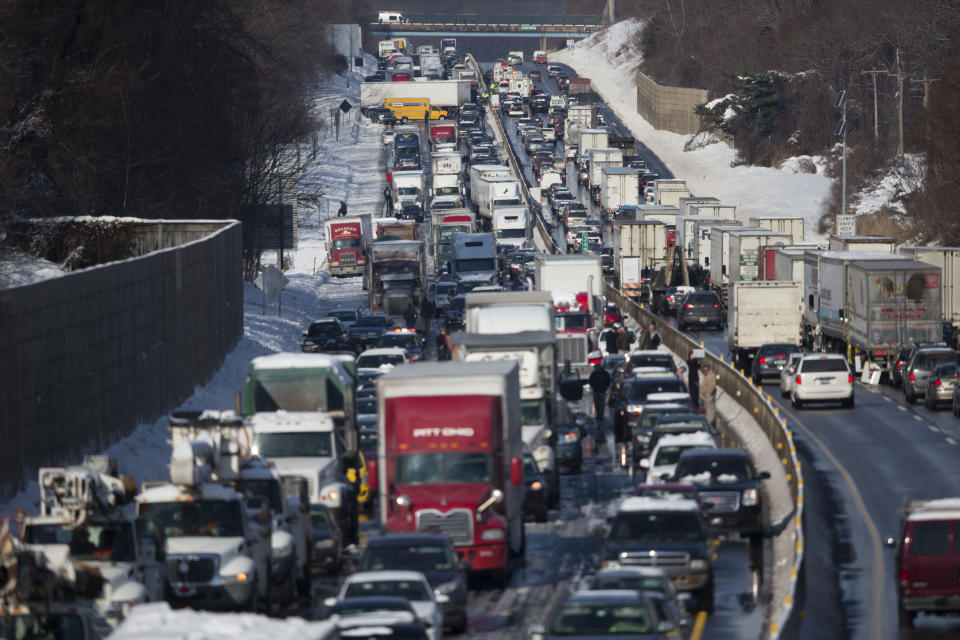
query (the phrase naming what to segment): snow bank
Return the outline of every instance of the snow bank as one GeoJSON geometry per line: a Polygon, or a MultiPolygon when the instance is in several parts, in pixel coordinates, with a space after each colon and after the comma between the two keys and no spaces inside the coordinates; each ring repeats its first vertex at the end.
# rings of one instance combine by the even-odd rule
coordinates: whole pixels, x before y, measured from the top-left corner
{"type": "Polygon", "coordinates": [[[240,637],[246,640],[320,640],[330,637],[336,625],[330,622],[309,622],[301,618],[291,617],[283,619],[276,619],[252,613],[222,613],[204,612],[187,609],[172,610],[166,602],[144,604],[134,607],[129,616],[114,633],[107,637],[111,640],[120,640],[136,638],[199,640],[233,640],[240,637]]]}
{"type": "Polygon", "coordinates": [[[798,173],[788,170],[761,167],[731,166],[736,157],[735,151],[723,143],[716,143],[686,153],[683,148],[690,136],[655,129],[637,113],[635,71],[641,60],[630,45],[640,40],[639,35],[643,25],[634,19],[617,23],[568,49],[549,54],[550,61],[569,65],[582,76],[590,77],[595,91],[631,130],[634,136],[662,160],[678,178],[684,179],[694,195],[718,197],[722,203],[737,205],[736,218],[746,223],[750,216],[802,216],[805,220],[805,240],[820,240],[824,237],[816,232],[817,225],[829,196],[832,181],[819,170],[817,174],[798,173]]]}

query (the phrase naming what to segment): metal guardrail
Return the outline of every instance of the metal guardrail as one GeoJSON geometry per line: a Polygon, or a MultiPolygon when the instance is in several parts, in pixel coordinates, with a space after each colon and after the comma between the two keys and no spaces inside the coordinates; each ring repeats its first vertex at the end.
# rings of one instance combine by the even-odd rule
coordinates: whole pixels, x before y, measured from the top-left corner
{"type": "MultiPolygon", "coordinates": [[[[797,613],[794,604],[803,561],[804,543],[802,524],[803,516],[804,494],[802,470],[792,438],[792,432],[787,429],[786,420],[779,416],[779,409],[772,404],[769,396],[721,356],[705,350],[706,355],[704,359],[717,373],[717,384],[752,415],[772,445],[782,463],[793,501],[794,509],[791,516],[796,538],[793,561],[790,570],[790,586],[783,605],[783,612],[777,620],[770,620],[765,636],[773,639],[780,638],[782,633],[797,622],[797,613]]],[[[624,296],[614,287],[606,285],[607,300],[616,303],[621,310],[643,326],[661,319],[631,298],[624,296]]],[[[662,322],[657,322],[663,344],[685,360],[691,350],[704,348],[682,333],[662,322]]]]}
{"type": "MultiPolygon", "coordinates": [[[[502,141],[507,157],[507,164],[518,178],[520,180],[521,188],[525,200],[529,206],[530,199],[529,186],[523,169],[516,157],[516,153],[512,146],[512,142],[504,129],[499,117],[496,113],[492,113],[496,133],[502,141]]],[[[543,216],[541,206],[535,213],[535,226],[543,244],[552,254],[563,253],[550,233],[547,228],[547,222],[543,216]]],[[[473,67],[478,76],[482,81],[482,74],[479,66],[471,54],[467,54],[467,64],[473,67]]]]}

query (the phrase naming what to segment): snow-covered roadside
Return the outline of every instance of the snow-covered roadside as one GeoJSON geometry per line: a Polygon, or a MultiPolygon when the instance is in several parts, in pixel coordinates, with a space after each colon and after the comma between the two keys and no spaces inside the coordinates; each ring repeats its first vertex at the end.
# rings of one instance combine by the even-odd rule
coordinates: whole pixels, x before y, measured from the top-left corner
{"type": "MultiPolygon", "coordinates": [[[[294,257],[293,268],[285,273],[290,281],[282,295],[282,317],[278,317],[278,303],[267,301],[265,314],[262,293],[252,285],[244,283],[244,335],[211,380],[195,389],[194,394],[180,405],[180,409],[229,409],[234,407],[235,393],[241,389],[252,358],[274,352],[299,350],[303,331],[311,321],[338,307],[358,308],[366,303],[358,278],[336,279],[319,270],[325,255],[322,218],[326,216],[326,205],[322,203],[319,216],[316,208],[299,210],[299,245],[294,257]]],[[[305,181],[322,183],[326,198],[338,204],[330,210],[334,216],[341,199],[347,201],[349,212],[380,211],[384,181],[380,127],[361,117],[354,127],[356,110],[348,118],[342,119],[339,141],[331,130],[320,148],[316,160],[308,169],[305,181]]],[[[138,482],[166,477],[170,452],[166,415],[154,421],[140,424],[126,437],[109,447],[106,452],[118,458],[121,472],[132,476],[138,482]]],[[[363,75],[353,73],[348,81],[337,75],[325,83],[315,102],[318,113],[327,114],[345,98],[359,105],[359,85],[363,75]]],[[[0,515],[22,508],[31,514],[38,510],[39,491],[35,479],[20,493],[0,508],[0,515]]],[[[61,462],[79,463],[83,455],[79,451],[74,459],[61,462]]]]}
{"type": "Polygon", "coordinates": [[[253,613],[216,613],[186,609],[172,610],[165,601],[136,606],[117,632],[108,637],[120,640],[124,638],[179,638],[183,640],[232,640],[240,637],[246,640],[319,640],[331,637],[334,624],[327,621],[311,622],[295,617],[275,619],[253,613]]]}
{"type": "Polygon", "coordinates": [[[737,218],[745,223],[750,216],[801,216],[805,218],[805,236],[808,241],[823,238],[816,230],[825,203],[829,197],[832,180],[822,174],[822,163],[814,160],[818,167],[818,174],[795,173],[789,168],[782,170],[760,167],[730,166],[735,159],[735,151],[721,142],[689,152],[683,150],[689,136],[654,129],[637,111],[635,72],[640,60],[629,52],[628,44],[638,40],[642,24],[634,19],[617,23],[568,49],[549,54],[549,61],[570,65],[579,75],[590,78],[594,89],[632,132],[641,141],[667,165],[677,178],[684,179],[694,195],[718,197],[722,203],[737,205],[737,218]]]}

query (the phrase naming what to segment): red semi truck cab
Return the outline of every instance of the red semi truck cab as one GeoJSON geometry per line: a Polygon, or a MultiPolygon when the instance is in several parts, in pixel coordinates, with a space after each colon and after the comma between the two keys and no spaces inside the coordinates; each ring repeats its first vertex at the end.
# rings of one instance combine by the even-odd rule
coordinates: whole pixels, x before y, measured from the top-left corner
{"type": "Polygon", "coordinates": [[[327,256],[329,274],[340,277],[360,275],[364,273],[366,262],[365,249],[370,236],[370,217],[368,213],[364,216],[350,216],[325,220],[327,256]]]}
{"type": "Polygon", "coordinates": [[[387,532],[439,532],[450,536],[462,560],[469,563],[472,571],[492,572],[498,581],[506,582],[514,560],[524,550],[522,454],[518,364],[514,360],[469,363],[456,361],[411,364],[396,368],[377,379],[379,411],[379,485],[381,519],[387,532]]]}
{"type": "Polygon", "coordinates": [[[455,145],[458,140],[457,124],[454,121],[446,120],[434,122],[430,126],[429,143],[434,150],[441,144],[455,145]]]}

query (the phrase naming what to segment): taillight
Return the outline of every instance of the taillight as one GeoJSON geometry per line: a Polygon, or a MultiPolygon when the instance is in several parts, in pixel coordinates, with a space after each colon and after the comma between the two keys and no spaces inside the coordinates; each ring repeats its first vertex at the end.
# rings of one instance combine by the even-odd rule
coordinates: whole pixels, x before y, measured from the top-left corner
{"type": "Polygon", "coordinates": [[[904,363],[904,361],[900,360],[898,360],[896,364],[898,367],[903,365],[904,363]]]}
{"type": "Polygon", "coordinates": [[[938,380],[934,380],[933,385],[936,387],[940,387],[942,383],[940,379],[936,379],[938,380]]]}
{"type": "MultiPolygon", "coordinates": [[[[853,376],[852,374],[848,374],[848,383],[850,383],[852,384],[854,380],[853,381],[853,376]]],[[[939,380],[938,383],[939,385],[939,380]]]]}
{"type": "Polygon", "coordinates": [[[915,379],[915,377],[913,373],[910,373],[909,375],[909,379],[910,381],[914,381],[915,379]]]}
{"type": "Polygon", "coordinates": [[[715,304],[715,308],[720,309],[721,309],[724,307],[720,304],[715,304]]]}
{"type": "Polygon", "coordinates": [[[683,306],[684,309],[692,309],[693,307],[693,305],[689,303],[688,303],[683,306]]]}
{"type": "Polygon", "coordinates": [[[797,375],[795,379],[795,383],[796,385],[800,385],[802,381],[801,376],[797,375]]]}
{"type": "Polygon", "coordinates": [[[909,582],[909,575],[908,571],[906,567],[902,567],[900,573],[900,578],[901,586],[907,586],[909,582]]]}
{"type": "Polygon", "coordinates": [[[757,360],[757,362],[761,364],[765,364],[767,361],[765,357],[759,357],[757,360]]]}

